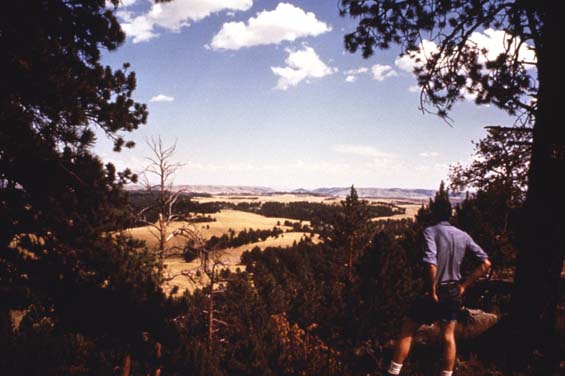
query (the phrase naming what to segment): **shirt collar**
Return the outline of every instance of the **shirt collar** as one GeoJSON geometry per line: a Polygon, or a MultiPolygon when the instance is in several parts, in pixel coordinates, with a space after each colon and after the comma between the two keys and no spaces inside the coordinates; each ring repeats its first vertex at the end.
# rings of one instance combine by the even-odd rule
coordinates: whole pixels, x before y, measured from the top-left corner
{"type": "Polygon", "coordinates": [[[440,225],[451,226],[451,224],[447,221],[441,221],[437,224],[440,225]]]}

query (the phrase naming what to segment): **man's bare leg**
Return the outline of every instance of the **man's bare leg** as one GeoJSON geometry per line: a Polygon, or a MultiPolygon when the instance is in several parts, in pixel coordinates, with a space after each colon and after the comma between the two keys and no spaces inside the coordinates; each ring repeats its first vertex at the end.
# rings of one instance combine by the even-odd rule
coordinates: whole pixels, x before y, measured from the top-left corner
{"type": "Polygon", "coordinates": [[[397,342],[396,348],[388,372],[391,375],[398,375],[403,364],[405,360],[409,353],[412,341],[413,336],[416,331],[420,325],[411,319],[406,319],[403,323],[397,342]]]}
{"type": "Polygon", "coordinates": [[[449,321],[451,322],[441,323],[440,327],[441,329],[441,337],[443,344],[442,374],[443,375],[450,375],[453,370],[455,365],[456,355],[456,348],[455,333],[456,321],[449,321]]]}

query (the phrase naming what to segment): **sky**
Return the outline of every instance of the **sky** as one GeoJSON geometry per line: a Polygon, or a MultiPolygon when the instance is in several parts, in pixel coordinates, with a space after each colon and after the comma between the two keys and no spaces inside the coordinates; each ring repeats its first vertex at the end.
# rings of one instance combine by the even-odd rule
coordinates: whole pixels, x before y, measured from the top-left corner
{"type": "MultiPolygon", "coordinates": [[[[368,59],[345,51],[342,37],[356,27],[355,19],[339,17],[337,1],[203,0],[175,0],[171,3],[157,4],[149,0],[124,0],[115,12],[127,36],[125,43],[115,51],[103,53],[103,63],[118,68],[126,61],[136,73],[137,83],[134,99],[148,104],[149,122],[125,137],[136,142],[136,148],[113,152],[111,142],[101,133],[94,151],[121,169],[128,167],[135,172],[142,171],[152,153],[146,141],[160,136],[165,145],[177,144],[174,160],[185,164],[175,175],[175,184],[264,186],[280,189],[357,186],[362,187],[437,188],[441,180],[447,180],[449,164],[471,162],[473,142],[485,136],[485,125],[512,125],[515,120],[493,106],[477,106],[469,99],[457,104],[450,115],[454,122],[449,125],[435,115],[422,113],[419,109],[419,92],[412,72],[415,62],[408,57],[399,58],[399,49],[378,51],[368,59]]],[[[475,34],[475,40],[493,51],[503,47],[501,31],[485,30],[475,34]]]]}

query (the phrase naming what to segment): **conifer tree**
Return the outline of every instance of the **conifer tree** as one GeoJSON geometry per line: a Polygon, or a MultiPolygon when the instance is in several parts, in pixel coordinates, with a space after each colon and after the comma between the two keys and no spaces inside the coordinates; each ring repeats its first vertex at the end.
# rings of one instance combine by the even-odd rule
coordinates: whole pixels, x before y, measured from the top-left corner
{"type": "Polygon", "coordinates": [[[443,1],[427,0],[340,0],[340,13],[360,20],[355,31],[345,36],[345,48],[353,52],[361,48],[364,57],[369,57],[378,49],[386,49],[395,44],[400,46],[402,53],[415,56],[422,52],[424,38],[438,47],[425,52],[414,72],[421,88],[421,108],[425,111],[433,111],[445,119],[456,102],[465,98],[465,93],[473,95],[477,104],[490,103],[523,120],[526,125],[533,124],[531,161],[528,173],[528,190],[525,202],[525,224],[520,232],[521,240],[510,319],[512,332],[508,337],[519,337],[500,348],[511,348],[513,366],[524,368],[535,348],[545,353],[548,367],[558,367],[559,361],[554,350],[558,345],[549,345],[554,339],[560,279],[565,253],[565,239],[562,235],[565,227],[565,200],[559,200],[565,190],[565,134],[562,127],[565,78],[560,60],[565,48],[561,3],[549,0],[531,1],[509,0],[471,1],[451,0],[443,1]],[[473,32],[490,28],[503,30],[505,34],[504,51],[494,58],[486,56],[486,51],[472,41],[473,32]],[[526,45],[536,54],[533,61],[524,59],[520,49],[526,45]],[[535,67],[532,72],[526,67],[535,67]]]}
{"type": "Polygon", "coordinates": [[[355,259],[360,251],[366,244],[370,236],[370,219],[369,215],[368,204],[366,200],[360,200],[357,191],[352,184],[349,195],[341,202],[341,209],[336,216],[332,225],[332,231],[328,241],[332,243],[334,247],[345,249],[347,273],[350,281],[353,277],[353,266],[355,259]]]}
{"type": "Polygon", "coordinates": [[[164,300],[150,255],[138,251],[139,245],[118,235],[129,219],[124,209],[125,197],[121,187],[135,178],[130,171],[117,172],[112,164],[104,165],[91,149],[96,139],[94,129],[112,138],[116,151],[134,144],[124,140],[123,133],[133,131],[147,120],[146,106],[131,99],[137,81],[128,64],[117,70],[101,65],[101,50],[115,50],[124,40],[124,34],[106,1],[21,0],[10,3],[9,11],[0,13],[0,144],[0,304],[1,339],[8,340],[12,335],[8,312],[12,309],[24,309],[33,304],[44,308],[55,328],[99,337],[107,336],[122,344],[133,343],[143,330],[154,330],[159,324],[164,300]]]}

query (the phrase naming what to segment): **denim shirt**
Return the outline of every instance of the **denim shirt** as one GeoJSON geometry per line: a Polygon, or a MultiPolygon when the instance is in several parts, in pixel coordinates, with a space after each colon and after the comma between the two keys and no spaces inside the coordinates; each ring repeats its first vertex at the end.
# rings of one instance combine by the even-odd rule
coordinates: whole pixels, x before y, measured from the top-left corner
{"type": "Polygon", "coordinates": [[[437,283],[449,281],[457,281],[461,280],[460,267],[466,251],[470,251],[478,258],[482,261],[487,260],[488,256],[473,240],[467,233],[453,226],[448,221],[442,221],[435,225],[428,227],[423,231],[424,239],[424,253],[423,262],[437,266],[437,283]]]}

